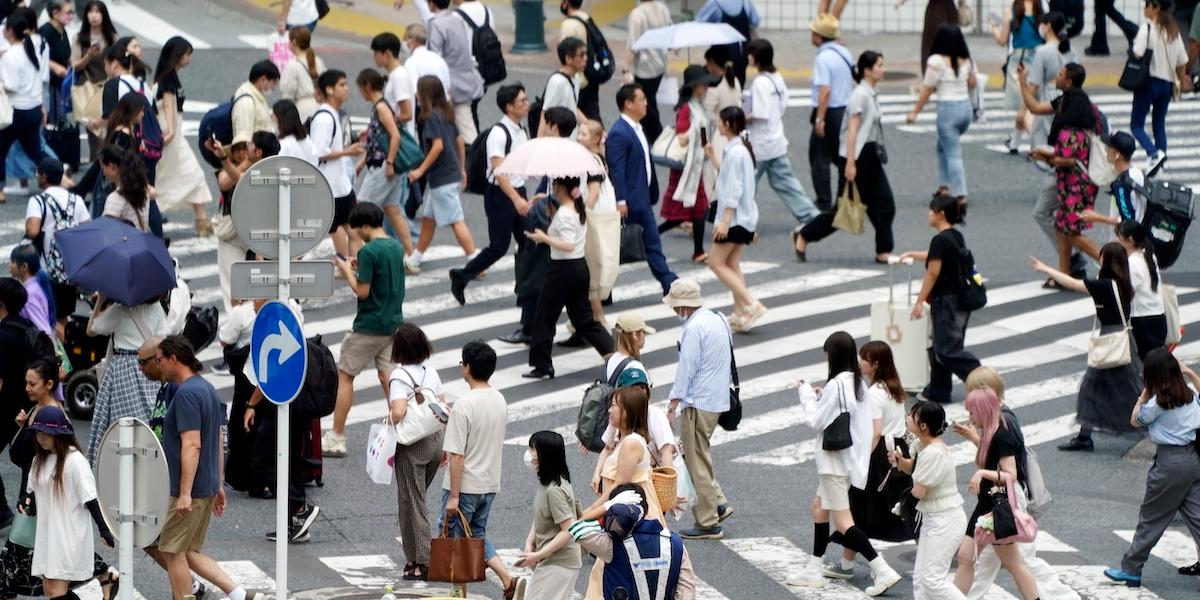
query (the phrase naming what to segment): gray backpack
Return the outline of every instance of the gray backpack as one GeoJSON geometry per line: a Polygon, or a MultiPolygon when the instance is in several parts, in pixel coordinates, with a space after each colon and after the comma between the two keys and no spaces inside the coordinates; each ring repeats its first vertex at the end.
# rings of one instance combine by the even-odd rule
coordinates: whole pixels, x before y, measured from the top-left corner
{"type": "Polygon", "coordinates": [[[591,452],[601,452],[604,448],[603,435],[609,423],[608,412],[612,395],[616,388],[616,383],[624,369],[634,359],[627,357],[617,365],[612,375],[607,381],[598,379],[585,390],[577,422],[575,434],[579,442],[591,452]]]}

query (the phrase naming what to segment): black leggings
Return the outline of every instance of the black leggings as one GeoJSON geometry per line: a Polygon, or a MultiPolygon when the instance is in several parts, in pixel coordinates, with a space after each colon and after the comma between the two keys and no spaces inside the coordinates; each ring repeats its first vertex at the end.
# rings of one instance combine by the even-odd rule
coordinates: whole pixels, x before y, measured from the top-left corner
{"type": "MultiPolygon", "coordinates": [[[[690,221],[693,227],[692,235],[694,247],[693,252],[693,257],[699,256],[704,254],[704,242],[705,218],[698,218],[690,221]]],[[[680,220],[667,220],[658,225],[658,232],[660,235],[683,224],[686,221],[680,220]]]]}
{"type": "Polygon", "coordinates": [[[7,178],[7,174],[4,162],[13,143],[19,143],[27,156],[34,165],[38,164],[43,156],[41,142],[42,108],[30,109],[13,109],[13,120],[9,127],[0,130],[0,182],[7,178]]]}

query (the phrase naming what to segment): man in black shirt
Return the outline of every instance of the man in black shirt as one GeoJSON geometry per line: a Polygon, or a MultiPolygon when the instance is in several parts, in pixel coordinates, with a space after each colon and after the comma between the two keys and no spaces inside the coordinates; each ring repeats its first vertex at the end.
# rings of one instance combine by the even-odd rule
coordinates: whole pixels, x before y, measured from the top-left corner
{"type": "MultiPolygon", "coordinates": [[[[28,296],[21,282],[11,277],[0,278],[0,348],[4,348],[4,360],[0,360],[0,452],[16,434],[15,418],[20,409],[28,404],[24,381],[28,358],[26,354],[26,330],[35,326],[19,314],[26,304],[28,296]]],[[[3,482],[0,479],[0,528],[6,527],[13,522],[13,514],[4,493],[3,482]]]]}
{"type": "Polygon", "coordinates": [[[69,0],[53,0],[46,6],[49,17],[49,21],[42,25],[38,31],[44,42],[48,45],[50,62],[49,66],[50,72],[49,81],[51,100],[57,99],[62,82],[70,66],[71,46],[66,28],[75,16],[73,3],[69,0]]]}

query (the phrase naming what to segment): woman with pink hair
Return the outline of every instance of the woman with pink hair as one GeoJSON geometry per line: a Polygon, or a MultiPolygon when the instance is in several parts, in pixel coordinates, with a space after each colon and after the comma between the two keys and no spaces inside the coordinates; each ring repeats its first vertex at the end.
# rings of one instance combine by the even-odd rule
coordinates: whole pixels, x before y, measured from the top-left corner
{"type": "MultiPolygon", "coordinates": [[[[974,577],[974,562],[977,552],[974,535],[977,520],[992,511],[991,490],[998,485],[1003,485],[1003,471],[1020,484],[1008,493],[1024,495],[1026,463],[1023,436],[1002,416],[1000,399],[990,387],[970,391],[964,403],[970,417],[970,423],[956,423],[953,429],[978,447],[975,462],[979,468],[969,481],[968,490],[978,496],[977,506],[968,519],[965,536],[958,552],[958,568],[955,574],[955,585],[964,594],[969,591],[974,577]]],[[[993,544],[994,550],[1002,565],[1012,576],[1024,600],[1039,598],[1037,582],[1025,565],[1015,543],[1003,544],[993,544]]]]}

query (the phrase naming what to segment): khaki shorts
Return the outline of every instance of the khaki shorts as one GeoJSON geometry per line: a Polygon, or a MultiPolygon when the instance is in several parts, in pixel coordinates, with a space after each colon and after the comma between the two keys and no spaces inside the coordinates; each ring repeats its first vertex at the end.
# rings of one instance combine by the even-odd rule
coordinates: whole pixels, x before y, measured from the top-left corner
{"type": "Polygon", "coordinates": [[[820,501],[821,510],[844,511],[850,509],[849,500],[849,480],[847,476],[825,475],[820,475],[817,494],[820,501]]]}
{"type": "Polygon", "coordinates": [[[389,374],[395,367],[391,360],[392,342],[391,336],[370,335],[351,331],[347,333],[342,342],[338,366],[339,370],[351,376],[356,376],[365,370],[373,358],[377,370],[389,374]]]}
{"type": "MultiPolygon", "coordinates": [[[[172,508],[164,525],[157,544],[160,551],[169,554],[175,554],[188,551],[200,552],[205,541],[212,515],[212,506],[214,498],[193,498],[191,511],[185,514],[180,514],[172,508]]],[[[170,497],[170,506],[174,507],[178,497],[170,497]]]]}

